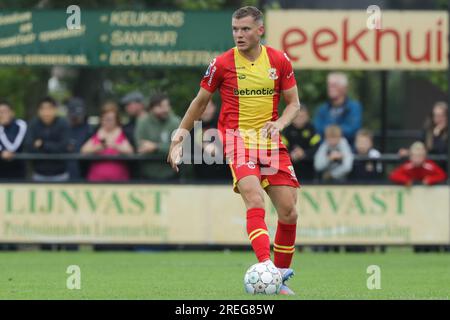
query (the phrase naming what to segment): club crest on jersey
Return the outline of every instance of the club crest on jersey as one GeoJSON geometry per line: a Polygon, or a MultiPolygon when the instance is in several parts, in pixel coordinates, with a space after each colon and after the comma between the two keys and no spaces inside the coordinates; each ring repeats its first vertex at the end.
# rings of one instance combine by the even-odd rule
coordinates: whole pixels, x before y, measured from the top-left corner
{"type": "Polygon", "coordinates": [[[269,75],[269,79],[274,80],[278,79],[277,70],[276,68],[269,68],[268,71],[269,75]]]}

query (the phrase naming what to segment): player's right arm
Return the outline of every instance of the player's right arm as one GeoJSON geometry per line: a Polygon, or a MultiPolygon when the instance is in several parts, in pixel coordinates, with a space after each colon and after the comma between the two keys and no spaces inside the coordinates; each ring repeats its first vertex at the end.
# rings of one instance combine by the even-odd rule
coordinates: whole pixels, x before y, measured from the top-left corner
{"type": "Polygon", "coordinates": [[[218,89],[222,82],[223,78],[223,71],[221,58],[217,57],[211,61],[205,74],[200,84],[200,89],[196,97],[192,101],[178,128],[172,138],[172,142],[169,151],[167,161],[176,172],[179,171],[178,166],[182,153],[182,142],[192,129],[194,125],[194,121],[199,120],[214,92],[218,89]]]}
{"type": "Polygon", "coordinates": [[[172,142],[170,146],[167,161],[173,169],[177,172],[179,171],[178,166],[177,166],[182,154],[182,142],[186,136],[187,136],[194,126],[194,122],[199,119],[205,110],[208,103],[211,98],[213,93],[201,87],[196,97],[192,101],[172,139],[172,142]]]}

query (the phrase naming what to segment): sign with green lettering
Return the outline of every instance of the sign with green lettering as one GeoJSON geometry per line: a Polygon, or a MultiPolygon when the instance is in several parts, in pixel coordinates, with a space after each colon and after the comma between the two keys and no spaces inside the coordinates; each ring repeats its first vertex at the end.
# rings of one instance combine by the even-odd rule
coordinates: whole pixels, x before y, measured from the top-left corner
{"type": "Polygon", "coordinates": [[[231,12],[195,12],[173,11],[99,11],[82,9],[78,11],[61,10],[3,11],[0,15],[0,65],[65,65],[88,66],[205,66],[217,55],[233,46],[231,30],[231,12]]]}
{"type": "MultiPolygon", "coordinates": [[[[230,186],[174,185],[94,185],[48,184],[0,184],[0,242],[78,243],[218,244],[249,244],[246,229],[245,208],[239,196],[232,192],[230,186]]],[[[299,215],[296,244],[450,244],[450,194],[448,186],[406,188],[398,186],[306,186],[299,190],[297,208],[299,215]]],[[[277,212],[266,197],[266,221],[271,239],[275,235],[277,223],[277,212]]]]}

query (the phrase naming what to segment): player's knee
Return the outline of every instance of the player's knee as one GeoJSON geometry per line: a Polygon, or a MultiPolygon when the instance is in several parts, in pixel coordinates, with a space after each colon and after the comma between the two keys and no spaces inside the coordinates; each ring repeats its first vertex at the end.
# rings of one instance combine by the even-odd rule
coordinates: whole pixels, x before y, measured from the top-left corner
{"type": "Polygon", "coordinates": [[[254,192],[254,193],[249,194],[246,199],[248,209],[249,208],[263,208],[265,207],[264,203],[264,199],[263,195],[259,194],[258,192],[254,192]]]}
{"type": "Polygon", "coordinates": [[[289,216],[289,220],[290,220],[292,224],[296,223],[298,219],[298,215],[296,210],[294,208],[293,211],[292,210],[289,216]]]}
{"type": "Polygon", "coordinates": [[[282,211],[279,215],[279,220],[280,218],[281,222],[288,224],[294,224],[296,223],[298,219],[298,215],[296,210],[295,207],[290,207],[292,208],[287,208],[287,209],[282,211]]]}

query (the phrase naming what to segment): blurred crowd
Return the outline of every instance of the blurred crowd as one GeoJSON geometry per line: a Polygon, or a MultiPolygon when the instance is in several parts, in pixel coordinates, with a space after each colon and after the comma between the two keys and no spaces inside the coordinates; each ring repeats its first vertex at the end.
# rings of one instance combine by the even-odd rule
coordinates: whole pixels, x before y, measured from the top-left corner
{"type": "MultiPolygon", "coordinates": [[[[334,72],[327,76],[327,90],[328,100],[317,108],[312,118],[307,107],[303,107],[291,125],[282,132],[282,139],[289,151],[297,175],[301,181],[378,183],[385,182],[386,175],[392,183],[407,185],[416,183],[429,185],[445,182],[447,178],[445,162],[433,162],[427,155],[447,155],[448,145],[448,105],[444,102],[437,102],[430,109],[430,117],[424,125],[422,139],[397,151],[404,162],[388,173],[380,158],[382,154],[374,147],[374,137],[371,131],[363,127],[362,118],[363,108],[359,102],[348,96],[349,83],[346,74],[334,72]]],[[[100,107],[99,122],[96,126],[88,123],[87,108],[82,98],[74,97],[65,102],[66,116],[60,116],[57,102],[48,96],[38,102],[36,117],[27,122],[14,116],[14,107],[8,101],[0,101],[0,180],[24,180],[27,176],[27,161],[15,159],[16,153],[53,154],[76,153],[88,155],[129,155],[134,154],[155,155],[165,160],[170,144],[171,134],[178,127],[180,119],[172,110],[169,96],[161,93],[154,94],[146,104],[142,93],[136,91],[128,94],[119,101],[107,101],[100,107]],[[127,119],[126,123],[122,123],[123,113],[127,119]]],[[[38,160],[31,160],[31,180],[44,182],[87,181],[98,182],[125,181],[143,179],[158,182],[176,181],[180,179],[163,160],[159,161],[144,160],[140,161],[106,160],[38,160]]],[[[208,165],[204,163],[192,166],[194,180],[221,180],[230,178],[226,165],[208,165]]],[[[218,109],[212,100],[201,117],[203,134],[217,125],[218,109]]],[[[213,154],[217,145],[206,142],[202,134],[193,134],[193,142],[204,151],[213,154]]]]}

